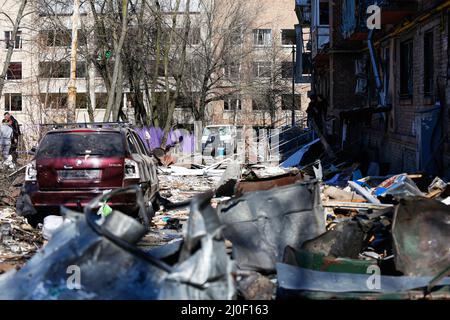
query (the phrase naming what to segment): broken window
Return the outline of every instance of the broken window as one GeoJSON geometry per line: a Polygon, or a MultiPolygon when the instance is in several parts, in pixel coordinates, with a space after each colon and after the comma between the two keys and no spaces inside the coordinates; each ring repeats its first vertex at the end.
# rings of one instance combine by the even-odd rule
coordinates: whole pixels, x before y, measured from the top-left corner
{"type": "Polygon", "coordinates": [[[296,43],[296,34],[295,29],[285,29],[281,31],[282,33],[282,45],[295,45],[296,43]]]}
{"type": "Polygon", "coordinates": [[[270,29],[255,29],[253,30],[254,40],[254,45],[257,46],[270,46],[272,43],[272,30],[270,29]]]}
{"type": "Polygon", "coordinates": [[[4,94],[5,104],[5,111],[22,111],[22,94],[20,93],[6,93],[4,94]]]}
{"type": "MultiPolygon", "coordinates": [[[[282,95],[282,110],[292,110],[293,101],[292,94],[286,94],[282,95]]],[[[295,94],[295,98],[294,105],[295,110],[298,110],[301,105],[301,97],[299,94],[295,94]]]]}
{"type": "Polygon", "coordinates": [[[9,80],[17,80],[22,79],[22,63],[20,62],[11,62],[7,71],[6,79],[9,80]]]}
{"type": "Polygon", "coordinates": [[[424,95],[430,95],[433,93],[434,79],[434,72],[433,39],[433,32],[432,31],[425,33],[424,38],[424,74],[423,78],[424,80],[424,95]]]}
{"type": "Polygon", "coordinates": [[[125,151],[124,145],[121,134],[116,132],[112,133],[102,132],[102,134],[94,133],[54,133],[46,135],[40,144],[37,157],[44,158],[78,157],[87,153],[88,150],[90,154],[102,155],[104,157],[120,157],[124,155],[125,151]]]}
{"type": "Polygon", "coordinates": [[[229,111],[233,111],[242,110],[242,105],[240,96],[233,95],[229,95],[224,98],[224,110],[229,111]]]}
{"type": "Polygon", "coordinates": [[[256,78],[260,78],[269,77],[271,73],[271,63],[269,62],[253,62],[253,77],[256,78]]]}
{"type": "Polygon", "coordinates": [[[21,31],[17,31],[17,33],[15,39],[11,39],[13,38],[13,32],[11,31],[5,31],[5,37],[6,49],[10,48],[11,47],[14,49],[22,49],[22,33],[21,31]]]}
{"type": "Polygon", "coordinates": [[[309,52],[305,53],[302,53],[302,74],[307,75],[313,74],[312,73],[312,68],[311,57],[311,53],[309,52]]]}
{"type": "Polygon", "coordinates": [[[321,0],[319,4],[319,24],[322,25],[329,25],[329,5],[327,0],[321,0]]]}
{"type": "Polygon", "coordinates": [[[400,46],[400,95],[407,97],[411,97],[413,93],[413,41],[409,40],[404,42],[400,46]]]}
{"type": "Polygon", "coordinates": [[[293,61],[283,61],[282,64],[282,78],[285,79],[292,79],[292,78],[294,71],[294,66],[292,62],[293,61]]]}

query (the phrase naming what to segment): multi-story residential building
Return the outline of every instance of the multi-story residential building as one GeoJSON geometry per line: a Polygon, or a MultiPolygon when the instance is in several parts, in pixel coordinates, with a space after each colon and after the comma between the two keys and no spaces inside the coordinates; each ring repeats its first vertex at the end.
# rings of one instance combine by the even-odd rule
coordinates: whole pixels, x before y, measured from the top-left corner
{"type": "MultiPolygon", "coordinates": [[[[242,89],[209,104],[208,122],[218,124],[229,124],[259,126],[280,126],[290,124],[293,106],[297,122],[303,117],[308,101],[306,93],[310,90],[309,77],[309,61],[308,30],[296,27],[295,4],[290,0],[274,0],[258,5],[259,10],[254,12],[256,24],[244,35],[251,44],[253,53],[246,56],[245,60],[225,68],[226,78],[236,89],[245,78],[246,84],[242,89]],[[295,57],[299,66],[294,81],[292,81],[294,70],[292,59],[293,48],[298,49],[295,57]],[[269,91],[273,96],[273,105],[266,106],[265,97],[269,91]],[[248,82],[257,82],[257,86],[248,86],[248,82]]],[[[70,34],[72,9],[70,5],[62,7],[54,6],[50,12],[39,7],[39,1],[30,1],[16,38],[11,40],[12,24],[3,14],[0,20],[0,34],[4,39],[0,53],[0,61],[4,61],[8,46],[14,45],[14,51],[0,102],[0,107],[14,114],[24,126],[24,130],[33,133],[39,124],[65,121],[67,104],[70,72],[70,53],[71,41],[70,34]],[[52,23],[57,17],[58,23],[52,23]]],[[[105,85],[97,70],[79,53],[77,67],[77,122],[89,121],[86,105],[89,101],[95,108],[95,120],[101,121],[104,115],[107,98],[105,85]]],[[[179,101],[173,120],[178,124],[192,123],[194,119],[187,108],[183,108],[183,101],[179,101]]],[[[0,10],[10,17],[16,17],[20,2],[11,0],[6,0],[0,10]]],[[[89,25],[91,16],[87,6],[81,8],[81,18],[84,24],[89,25]]],[[[79,44],[83,45],[92,41],[79,30],[79,44]]],[[[192,1],[192,14],[202,15],[196,1],[192,1]]],[[[127,95],[129,89],[124,87],[124,100],[128,102],[127,95]]],[[[198,30],[198,36],[202,36],[202,31],[198,30]]],[[[149,104],[145,95],[144,103],[149,104]]]]}
{"type": "Polygon", "coordinates": [[[295,121],[298,122],[305,119],[305,111],[309,101],[307,95],[310,89],[310,60],[309,27],[300,28],[295,12],[295,3],[290,0],[271,0],[273,1],[258,2],[258,10],[255,14],[254,24],[249,32],[248,39],[253,49],[252,53],[242,61],[240,66],[227,70],[235,81],[240,80],[250,84],[250,88],[244,88],[241,93],[230,95],[222,101],[218,101],[212,104],[213,112],[212,122],[229,124],[278,127],[292,124],[292,108],[294,103],[295,111],[295,121]],[[293,63],[293,48],[295,58],[293,63]]]}
{"type": "Polygon", "coordinates": [[[331,116],[327,127],[330,141],[334,142],[337,149],[344,149],[353,153],[355,158],[361,159],[366,158],[379,163],[382,173],[425,171],[431,174],[450,176],[450,159],[448,131],[448,106],[450,102],[449,72],[450,68],[449,33],[450,26],[449,1],[427,0],[391,0],[385,1],[361,0],[309,0],[297,1],[298,11],[307,15],[311,13],[312,62],[313,66],[312,90],[327,97],[331,116]],[[375,6],[367,10],[369,5],[379,3],[379,12],[375,6]],[[375,22],[380,22],[379,28],[375,22]]]}

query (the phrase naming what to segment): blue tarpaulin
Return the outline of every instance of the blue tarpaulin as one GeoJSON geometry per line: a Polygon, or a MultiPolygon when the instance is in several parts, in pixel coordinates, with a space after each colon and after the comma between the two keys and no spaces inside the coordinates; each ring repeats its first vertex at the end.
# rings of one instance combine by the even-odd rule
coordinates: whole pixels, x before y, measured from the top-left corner
{"type": "Polygon", "coordinates": [[[295,167],[299,165],[303,157],[312,145],[316,144],[316,143],[320,142],[320,138],[315,140],[305,145],[296,152],[280,165],[282,167],[287,168],[291,167],[295,167]]]}

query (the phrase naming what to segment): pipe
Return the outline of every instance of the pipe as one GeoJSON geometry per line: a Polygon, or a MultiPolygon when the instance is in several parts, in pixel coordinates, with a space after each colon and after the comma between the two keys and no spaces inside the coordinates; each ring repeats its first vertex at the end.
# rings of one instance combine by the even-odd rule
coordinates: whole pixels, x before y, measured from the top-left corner
{"type": "Polygon", "coordinates": [[[378,62],[376,56],[376,55],[373,44],[373,37],[374,29],[371,29],[368,34],[368,46],[370,54],[371,62],[375,80],[376,83],[377,93],[379,97],[379,104],[384,107],[386,103],[385,102],[385,96],[382,92],[382,83],[378,67],[378,62]]]}

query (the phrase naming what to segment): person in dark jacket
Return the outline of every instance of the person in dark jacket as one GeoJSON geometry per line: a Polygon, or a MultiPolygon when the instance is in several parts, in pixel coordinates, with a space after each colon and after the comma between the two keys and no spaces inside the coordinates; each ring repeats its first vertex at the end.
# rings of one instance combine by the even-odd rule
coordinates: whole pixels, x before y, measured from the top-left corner
{"type": "Polygon", "coordinates": [[[8,112],[7,111],[4,115],[4,119],[8,121],[13,129],[13,133],[11,141],[10,154],[12,156],[14,164],[15,163],[17,163],[18,155],[17,151],[19,139],[20,135],[21,135],[20,126],[17,120],[8,112]]]}

